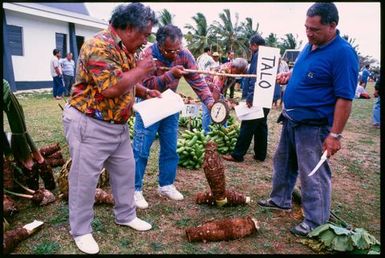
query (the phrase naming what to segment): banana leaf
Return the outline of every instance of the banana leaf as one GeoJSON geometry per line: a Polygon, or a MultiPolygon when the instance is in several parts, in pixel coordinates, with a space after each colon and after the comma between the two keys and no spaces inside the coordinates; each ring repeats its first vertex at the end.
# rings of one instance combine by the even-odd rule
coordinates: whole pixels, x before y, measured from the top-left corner
{"type": "Polygon", "coordinates": [[[11,149],[14,156],[16,160],[22,162],[25,167],[31,168],[33,164],[31,153],[31,151],[36,159],[41,161],[41,155],[39,155],[38,150],[32,139],[27,131],[23,110],[16,97],[11,91],[9,83],[3,79],[3,111],[5,111],[12,134],[11,139],[11,149]]]}

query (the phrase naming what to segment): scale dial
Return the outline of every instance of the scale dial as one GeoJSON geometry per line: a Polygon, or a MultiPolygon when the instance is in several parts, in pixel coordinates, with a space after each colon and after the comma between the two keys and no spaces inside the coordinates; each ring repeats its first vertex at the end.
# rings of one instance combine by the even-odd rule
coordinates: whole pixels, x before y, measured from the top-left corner
{"type": "Polygon", "coordinates": [[[227,105],[223,100],[218,100],[220,101],[215,102],[212,107],[210,112],[211,120],[215,123],[220,124],[224,124],[226,121],[228,117],[229,113],[229,109],[227,105]]]}

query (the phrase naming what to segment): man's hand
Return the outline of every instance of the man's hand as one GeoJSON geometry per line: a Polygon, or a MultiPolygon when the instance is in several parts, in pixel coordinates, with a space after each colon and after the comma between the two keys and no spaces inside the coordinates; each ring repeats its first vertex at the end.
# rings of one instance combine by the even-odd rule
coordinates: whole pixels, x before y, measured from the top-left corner
{"type": "Polygon", "coordinates": [[[156,70],[155,62],[154,61],[151,55],[147,55],[145,56],[143,55],[141,59],[137,61],[136,65],[136,69],[137,68],[142,70],[144,74],[147,74],[156,70]]]}
{"type": "Polygon", "coordinates": [[[161,98],[162,96],[161,97],[161,92],[160,92],[157,90],[148,90],[147,93],[146,99],[158,97],[161,98]]]}
{"type": "Polygon", "coordinates": [[[188,74],[184,71],[184,67],[180,65],[176,65],[178,66],[173,66],[170,70],[170,71],[173,75],[174,77],[178,79],[182,77],[183,75],[188,74]]]}
{"type": "Polygon", "coordinates": [[[285,85],[287,84],[290,78],[291,74],[291,72],[285,72],[277,74],[276,79],[276,81],[278,84],[285,85]]]}
{"type": "Polygon", "coordinates": [[[327,156],[328,158],[336,153],[341,149],[341,145],[340,140],[329,135],[325,140],[323,143],[323,151],[327,150],[327,156]]]}
{"type": "Polygon", "coordinates": [[[251,108],[253,105],[253,103],[248,101],[246,101],[246,104],[248,108],[251,108]]]}

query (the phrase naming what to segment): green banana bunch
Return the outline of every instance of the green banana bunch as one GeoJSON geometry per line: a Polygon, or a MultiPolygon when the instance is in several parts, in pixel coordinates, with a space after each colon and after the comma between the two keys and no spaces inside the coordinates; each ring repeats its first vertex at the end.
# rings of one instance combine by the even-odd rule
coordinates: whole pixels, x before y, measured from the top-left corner
{"type": "Polygon", "coordinates": [[[188,117],[181,117],[180,115],[178,123],[179,125],[179,127],[183,127],[187,128],[189,119],[188,117]]]}
{"type": "Polygon", "coordinates": [[[203,163],[205,150],[205,146],[208,140],[208,137],[204,135],[204,131],[202,130],[193,129],[192,131],[186,130],[182,133],[177,142],[177,152],[179,156],[179,161],[178,165],[190,169],[199,169],[203,163]]]}
{"type": "Polygon", "coordinates": [[[225,128],[224,126],[216,124],[210,125],[210,132],[208,133],[209,139],[215,142],[218,146],[218,152],[222,154],[231,153],[234,149],[236,144],[240,129],[239,125],[236,123],[232,124],[232,125],[225,128]]]}
{"type": "Polygon", "coordinates": [[[202,119],[201,115],[199,116],[197,116],[191,119],[190,126],[190,130],[194,129],[201,130],[202,130],[202,119]]]}

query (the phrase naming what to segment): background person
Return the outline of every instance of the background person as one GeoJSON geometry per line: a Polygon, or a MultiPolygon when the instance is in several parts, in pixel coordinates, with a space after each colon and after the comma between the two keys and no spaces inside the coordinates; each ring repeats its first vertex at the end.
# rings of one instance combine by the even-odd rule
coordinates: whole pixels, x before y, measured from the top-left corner
{"type": "Polygon", "coordinates": [[[375,85],[375,89],[374,96],[376,99],[374,103],[373,110],[372,120],[373,124],[374,127],[379,129],[380,128],[381,120],[380,122],[381,104],[380,105],[381,97],[381,89],[380,91],[381,83],[381,77],[379,77],[376,82],[375,85]]]}
{"type": "Polygon", "coordinates": [[[65,96],[69,96],[70,92],[71,92],[71,88],[74,83],[75,63],[73,59],[73,55],[70,51],[66,56],[66,58],[60,60],[60,63],[62,67],[63,76],[65,88],[65,96]]]}
{"type": "Polygon", "coordinates": [[[50,62],[50,69],[51,75],[53,78],[53,97],[58,100],[62,99],[64,88],[63,78],[61,66],[59,61],[61,56],[61,53],[59,49],[54,49],[53,52],[53,56],[50,62]]]}
{"type": "MultiPolygon", "coordinates": [[[[232,153],[228,155],[224,155],[223,158],[228,161],[238,162],[242,162],[253,138],[254,138],[254,159],[260,161],[264,161],[267,154],[267,139],[268,135],[267,116],[270,110],[266,108],[263,108],[264,116],[263,118],[248,120],[243,120],[241,123],[240,132],[234,149],[232,153]]],[[[252,57],[248,71],[248,74],[256,74],[259,46],[265,46],[265,40],[258,34],[254,34],[250,40],[250,49],[252,53],[252,57]]],[[[243,78],[242,97],[246,99],[246,103],[248,107],[252,107],[253,103],[254,90],[256,78],[243,78]]]]}
{"type": "Polygon", "coordinates": [[[331,192],[331,180],[332,174],[327,161],[321,166],[313,176],[307,176],[317,164],[323,152],[327,150],[327,156],[331,158],[341,147],[341,134],[350,115],[357,82],[359,65],[357,54],[350,44],[340,36],[339,32],[336,28],[339,20],[338,11],[334,3],[315,3],[307,11],[305,25],[308,42],[299,55],[291,72],[278,74],[277,79],[280,84],[288,83],[284,97],[284,106],[279,121],[284,122],[279,143],[273,159],[273,170],[272,189],[269,199],[258,201],[259,206],[270,209],[291,210],[292,202],[292,193],[298,176],[301,184],[302,207],[304,212],[304,220],[289,231],[296,235],[305,236],[312,230],[328,221],[330,214],[331,192]]]}
{"type": "MultiPolygon", "coordinates": [[[[217,75],[208,75],[205,79],[213,95],[215,101],[220,99],[224,99],[224,93],[227,89],[228,85],[234,85],[236,78],[232,77],[223,76],[217,75]]],[[[221,73],[234,74],[242,74],[246,72],[248,63],[245,59],[241,58],[237,58],[232,62],[228,62],[224,64],[220,65],[220,66],[217,72],[221,73]]],[[[210,131],[209,127],[211,123],[210,111],[208,109],[203,103],[202,106],[202,127],[206,135],[210,131]]]]}
{"type": "Polygon", "coordinates": [[[99,253],[99,247],[92,235],[91,223],[94,217],[93,208],[95,197],[95,192],[101,171],[104,167],[108,170],[110,182],[115,203],[113,210],[116,224],[130,227],[136,230],[143,231],[151,229],[151,225],[137,217],[134,196],[135,162],[131,145],[127,121],[131,115],[135,96],[150,97],[160,96],[160,92],[153,90],[149,90],[138,84],[145,75],[155,70],[154,62],[151,56],[145,56],[141,61],[136,61],[134,57],[136,50],[146,43],[153,27],[157,22],[154,11],[140,3],[121,4],[113,10],[108,28],[100,32],[84,43],[80,51],[77,66],[76,80],[71,97],[63,112],[63,123],[65,136],[68,143],[72,163],[68,178],[69,184],[69,213],[70,233],[74,239],[77,246],[81,251],[90,254],[99,253]]]}
{"type": "MultiPolygon", "coordinates": [[[[173,200],[183,200],[183,196],[174,186],[179,158],[177,152],[177,144],[179,113],[169,116],[150,126],[145,128],[139,113],[136,113],[135,126],[135,135],[133,144],[136,166],[135,189],[135,202],[138,207],[143,209],[148,208],[148,204],[143,195],[142,188],[143,180],[150,152],[150,149],[157,132],[159,135],[160,148],[159,155],[159,181],[158,192],[161,196],[165,196],[173,200]]],[[[197,73],[185,73],[183,68],[197,70],[197,65],[193,56],[188,49],[182,49],[182,41],[183,35],[180,29],[173,25],[168,25],[159,28],[156,34],[156,43],[148,47],[144,51],[144,55],[151,55],[158,60],[155,61],[157,67],[170,67],[169,72],[159,68],[152,74],[143,80],[143,85],[150,89],[157,89],[162,92],[168,89],[176,91],[181,77],[185,77],[184,78],[205,105],[210,109],[214,101],[211,93],[204,79],[197,73]]]]}
{"type": "Polygon", "coordinates": [[[368,64],[366,65],[365,66],[362,71],[361,80],[364,83],[363,86],[365,89],[369,78],[371,75],[370,70],[369,72],[370,65],[368,64]]]}
{"type": "MultiPolygon", "coordinates": [[[[211,55],[211,51],[209,47],[205,47],[204,49],[204,53],[197,58],[196,62],[199,70],[206,71],[211,70],[209,69],[215,65],[215,62],[211,55]]],[[[204,77],[207,75],[201,75],[204,77]]]]}

